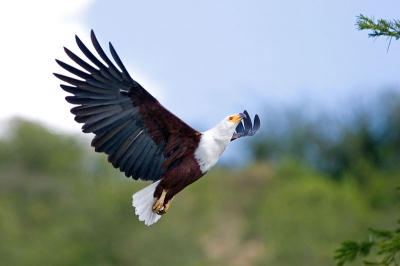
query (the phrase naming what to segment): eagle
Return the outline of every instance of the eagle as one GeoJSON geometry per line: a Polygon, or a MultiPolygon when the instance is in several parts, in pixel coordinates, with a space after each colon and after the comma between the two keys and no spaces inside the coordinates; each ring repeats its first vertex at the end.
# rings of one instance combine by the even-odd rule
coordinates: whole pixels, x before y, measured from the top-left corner
{"type": "Polygon", "coordinates": [[[60,84],[63,90],[73,95],[65,98],[67,102],[76,105],[71,110],[76,122],[83,123],[82,129],[83,133],[94,133],[94,137],[91,143],[96,152],[108,154],[108,160],[114,167],[125,173],[126,177],[131,177],[135,180],[153,181],[153,183],[139,191],[132,196],[132,204],[139,219],[149,226],[158,221],[170,208],[171,202],[175,195],[207,173],[216,163],[230,142],[239,138],[256,134],[260,128],[260,118],[255,115],[253,124],[247,111],[227,116],[214,127],[202,133],[194,129],[161,105],[158,100],[154,97],[130,76],[111,43],[109,43],[110,52],[118,68],[112,62],[101,47],[92,29],[91,40],[96,51],[104,63],[99,60],[83,43],[76,35],[76,42],[81,51],[92,64],[86,62],[68,49],[63,47],[69,58],[81,67],[83,71],[56,59],[57,63],[63,68],[80,79],[76,79],[64,75],[53,73],[56,77],[69,85],[60,84]]]}

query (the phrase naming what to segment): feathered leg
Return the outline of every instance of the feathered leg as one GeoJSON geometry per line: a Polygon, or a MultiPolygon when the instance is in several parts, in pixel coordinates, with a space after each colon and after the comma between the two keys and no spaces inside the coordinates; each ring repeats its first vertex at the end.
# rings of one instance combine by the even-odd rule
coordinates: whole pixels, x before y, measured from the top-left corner
{"type": "Polygon", "coordinates": [[[152,208],[153,213],[157,213],[157,214],[161,215],[165,213],[165,210],[163,210],[164,206],[164,202],[167,192],[164,188],[159,199],[157,199],[152,208]]]}

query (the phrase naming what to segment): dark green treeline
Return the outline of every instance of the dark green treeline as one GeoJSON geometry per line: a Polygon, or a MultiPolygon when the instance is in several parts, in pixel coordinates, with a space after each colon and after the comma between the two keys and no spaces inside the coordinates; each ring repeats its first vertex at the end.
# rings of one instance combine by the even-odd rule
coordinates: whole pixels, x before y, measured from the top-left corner
{"type": "Polygon", "coordinates": [[[106,156],[93,153],[89,146],[90,139],[57,134],[36,123],[16,118],[8,123],[9,129],[0,140],[0,265],[242,265],[334,265],[333,252],[344,240],[364,238],[367,226],[392,227],[399,213],[396,204],[399,200],[395,189],[400,179],[399,157],[400,151],[400,101],[394,97],[382,97],[381,106],[370,113],[368,108],[356,113],[346,121],[339,121],[327,116],[310,121],[292,117],[286,120],[286,127],[279,129],[263,124],[263,132],[251,141],[251,155],[255,159],[241,170],[218,167],[209,172],[206,176],[180,193],[174,200],[169,213],[153,226],[148,227],[138,220],[131,205],[131,195],[148,184],[127,179],[107,163],[106,156]]]}

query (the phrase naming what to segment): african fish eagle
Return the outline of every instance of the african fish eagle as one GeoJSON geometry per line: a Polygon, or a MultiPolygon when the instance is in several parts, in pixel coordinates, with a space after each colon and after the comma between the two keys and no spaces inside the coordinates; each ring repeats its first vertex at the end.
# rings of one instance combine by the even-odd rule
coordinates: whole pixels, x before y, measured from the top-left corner
{"type": "Polygon", "coordinates": [[[58,74],[54,74],[57,78],[74,86],[60,85],[63,90],[75,96],[66,96],[66,101],[79,106],[71,108],[71,113],[75,115],[75,122],[84,123],[81,130],[85,133],[94,133],[95,136],[91,143],[96,152],[102,152],[108,155],[108,161],[127,176],[137,180],[150,180],[154,182],[133,195],[133,205],[140,221],[144,222],[148,226],[156,222],[164,214],[168,211],[171,201],[176,194],[208,172],[216,163],[230,141],[241,137],[254,135],[260,129],[260,121],[257,114],[254,119],[254,127],[247,111],[228,116],[211,129],[205,132],[198,132],[184,122],[160,104],[155,98],[130,76],[110,42],[109,44],[110,52],[119,68],[115,66],[107,56],[99,44],[92,29],[91,39],[95,49],[106,65],[99,61],[88,49],[76,35],[76,41],[78,46],[83,53],[96,67],[87,63],[68,49],[64,48],[67,55],[77,64],[88,72],[82,71],[56,59],[56,62],[64,69],[82,79],[80,80],[58,74]]]}

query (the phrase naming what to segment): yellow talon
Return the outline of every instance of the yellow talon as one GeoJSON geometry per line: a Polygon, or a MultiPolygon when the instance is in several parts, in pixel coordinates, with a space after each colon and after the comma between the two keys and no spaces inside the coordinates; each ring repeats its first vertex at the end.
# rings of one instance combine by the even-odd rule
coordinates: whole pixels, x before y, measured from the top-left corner
{"type": "Polygon", "coordinates": [[[163,208],[164,213],[168,212],[168,210],[169,210],[172,199],[168,200],[168,201],[164,206],[164,210],[163,208]]]}
{"type": "Polygon", "coordinates": [[[163,211],[165,196],[167,192],[166,190],[163,190],[161,195],[159,199],[155,202],[152,208],[153,213],[155,213],[159,214],[163,211]]]}

